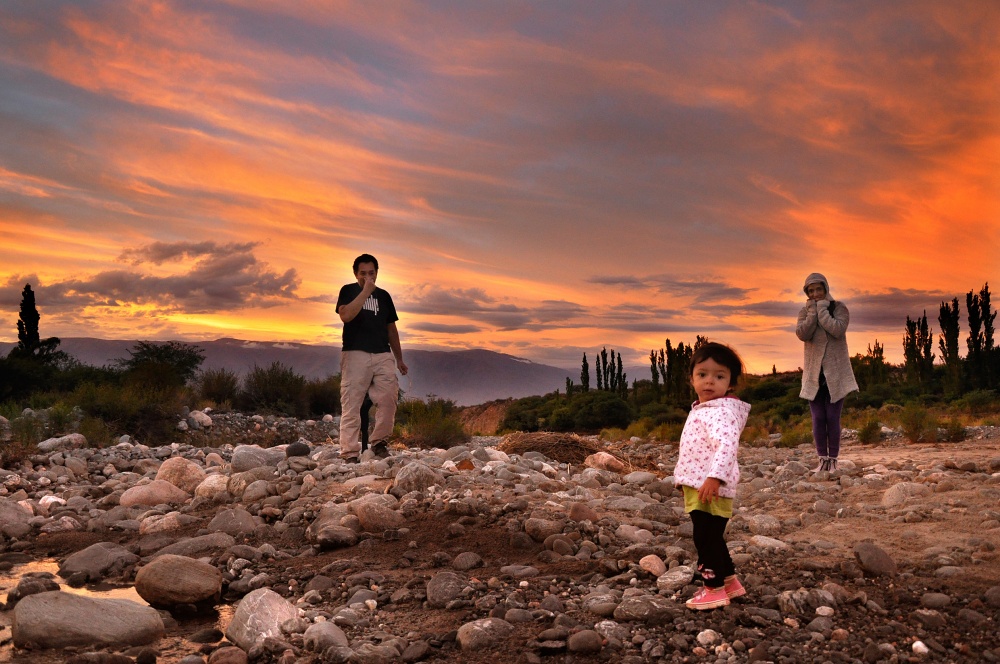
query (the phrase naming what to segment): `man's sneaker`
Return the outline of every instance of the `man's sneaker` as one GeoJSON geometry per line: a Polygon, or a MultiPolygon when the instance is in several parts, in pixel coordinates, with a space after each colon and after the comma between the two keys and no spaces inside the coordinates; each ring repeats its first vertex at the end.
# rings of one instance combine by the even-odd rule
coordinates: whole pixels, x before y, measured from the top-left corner
{"type": "Polygon", "coordinates": [[[744,587],[735,575],[728,577],[727,576],[723,587],[726,593],[727,598],[730,600],[745,595],[746,591],[744,587]]]}
{"type": "Polygon", "coordinates": [[[838,467],[838,460],[834,457],[830,457],[828,460],[828,466],[827,470],[831,472],[837,471],[838,467]]]}
{"type": "Polygon", "coordinates": [[[702,587],[691,599],[687,600],[686,605],[688,608],[696,610],[706,610],[713,609],[729,605],[730,601],[727,595],[724,587],[714,588],[702,587]]]}
{"type": "Polygon", "coordinates": [[[389,457],[390,454],[388,449],[387,440],[380,440],[371,444],[371,451],[376,458],[383,459],[389,457]]]}
{"type": "Polygon", "coordinates": [[[341,457],[342,461],[347,464],[355,464],[359,463],[359,456],[347,456],[345,457],[341,457]]]}
{"type": "Polygon", "coordinates": [[[828,457],[824,457],[820,456],[819,459],[819,463],[816,468],[812,469],[812,473],[815,474],[828,470],[828,457]]]}

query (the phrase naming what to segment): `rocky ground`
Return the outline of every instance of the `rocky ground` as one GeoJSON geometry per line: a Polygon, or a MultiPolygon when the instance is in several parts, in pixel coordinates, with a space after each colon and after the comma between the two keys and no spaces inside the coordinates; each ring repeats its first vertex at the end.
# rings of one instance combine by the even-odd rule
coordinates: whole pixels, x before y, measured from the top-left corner
{"type": "Polygon", "coordinates": [[[2,654],[17,662],[271,662],[292,663],[428,661],[497,662],[978,662],[1000,660],[1000,553],[1000,429],[976,428],[966,442],[915,446],[894,437],[874,447],[846,440],[839,471],[814,476],[815,454],[806,448],[745,447],[740,451],[743,482],[727,537],[748,595],[714,611],[693,612],[683,602],[695,592],[690,524],[669,481],[677,447],[638,441],[613,448],[623,467],[608,459],[565,465],[535,453],[508,455],[498,450],[499,438],[474,438],[470,445],[445,451],[395,448],[390,458],[347,465],[338,458],[335,422],[299,422],[229,414],[191,420],[190,443],[153,449],[128,440],[105,450],[88,449],[74,436],[47,441],[20,466],[0,472],[0,570],[6,570],[6,610],[0,613],[2,654]],[[128,605],[77,605],[51,589],[99,583],[133,586],[141,599],[128,605]],[[59,574],[25,576],[17,571],[48,558],[59,562],[59,574]]]}

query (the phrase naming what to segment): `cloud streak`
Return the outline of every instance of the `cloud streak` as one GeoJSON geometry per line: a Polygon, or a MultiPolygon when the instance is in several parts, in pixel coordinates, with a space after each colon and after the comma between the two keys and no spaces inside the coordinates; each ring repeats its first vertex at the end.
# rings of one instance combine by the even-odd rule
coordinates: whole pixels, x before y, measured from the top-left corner
{"type": "Polygon", "coordinates": [[[613,345],[643,356],[642,349],[705,334],[746,349],[751,370],[797,366],[801,349],[791,333],[804,275],[822,270],[852,309],[852,351],[877,338],[900,338],[905,319],[996,278],[1000,209],[999,8],[979,1],[860,4],[809,2],[574,4],[572,11],[553,3],[283,3],[176,1],[121,3],[66,1],[6,4],[0,10],[0,240],[5,248],[0,268],[0,338],[12,337],[20,288],[31,279],[50,334],[202,338],[219,333],[253,339],[337,343],[340,329],[331,305],[355,255],[368,251],[380,257],[382,283],[396,299],[404,342],[432,348],[489,347],[562,363],[579,349],[613,345]]]}

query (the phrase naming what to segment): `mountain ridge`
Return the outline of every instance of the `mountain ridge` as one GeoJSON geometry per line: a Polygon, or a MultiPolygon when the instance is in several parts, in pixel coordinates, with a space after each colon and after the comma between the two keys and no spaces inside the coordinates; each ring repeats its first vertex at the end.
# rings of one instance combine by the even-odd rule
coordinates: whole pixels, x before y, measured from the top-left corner
{"type": "MultiPolygon", "coordinates": [[[[405,396],[423,398],[431,395],[450,400],[461,406],[475,405],[501,399],[540,395],[564,389],[567,376],[579,382],[579,376],[571,376],[571,371],[533,362],[527,359],[483,349],[444,351],[414,349],[406,351],[405,358],[410,370],[409,375],[400,378],[400,386],[405,396]]],[[[226,369],[243,376],[257,366],[266,367],[277,361],[309,379],[320,379],[340,372],[340,350],[339,346],[316,345],[287,342],[254,342],[225,337],[210,341],[182,342],[202,348],[205,352],[201,369],[226,369]]],[[[111,340],[86,337],[70,337],[61,339],[60,349],[84,364],[101,367],[128,356],[129,352],[140,340],[111,340]]],[[[0,343],[0,355],[6,355],[15,343],[0,343]]]]}

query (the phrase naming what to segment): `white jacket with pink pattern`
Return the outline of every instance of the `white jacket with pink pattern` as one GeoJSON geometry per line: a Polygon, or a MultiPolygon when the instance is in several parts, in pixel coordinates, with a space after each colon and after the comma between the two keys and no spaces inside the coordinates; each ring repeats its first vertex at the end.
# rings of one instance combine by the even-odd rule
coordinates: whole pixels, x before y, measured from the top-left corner
{"type": "Polygon", "coordinates": [[[751,405],[735,397],[723,397],[703,403],[695,402],[684,425],[680,441],[679,457],[674,472],[674,481],[677,486],[685,485],[698,489],[709,476],[723,481],[718,494],[723,497],[735,498],[740,477],[740,471],[737,457],[741,432],[746,424],[751,405]]]}

